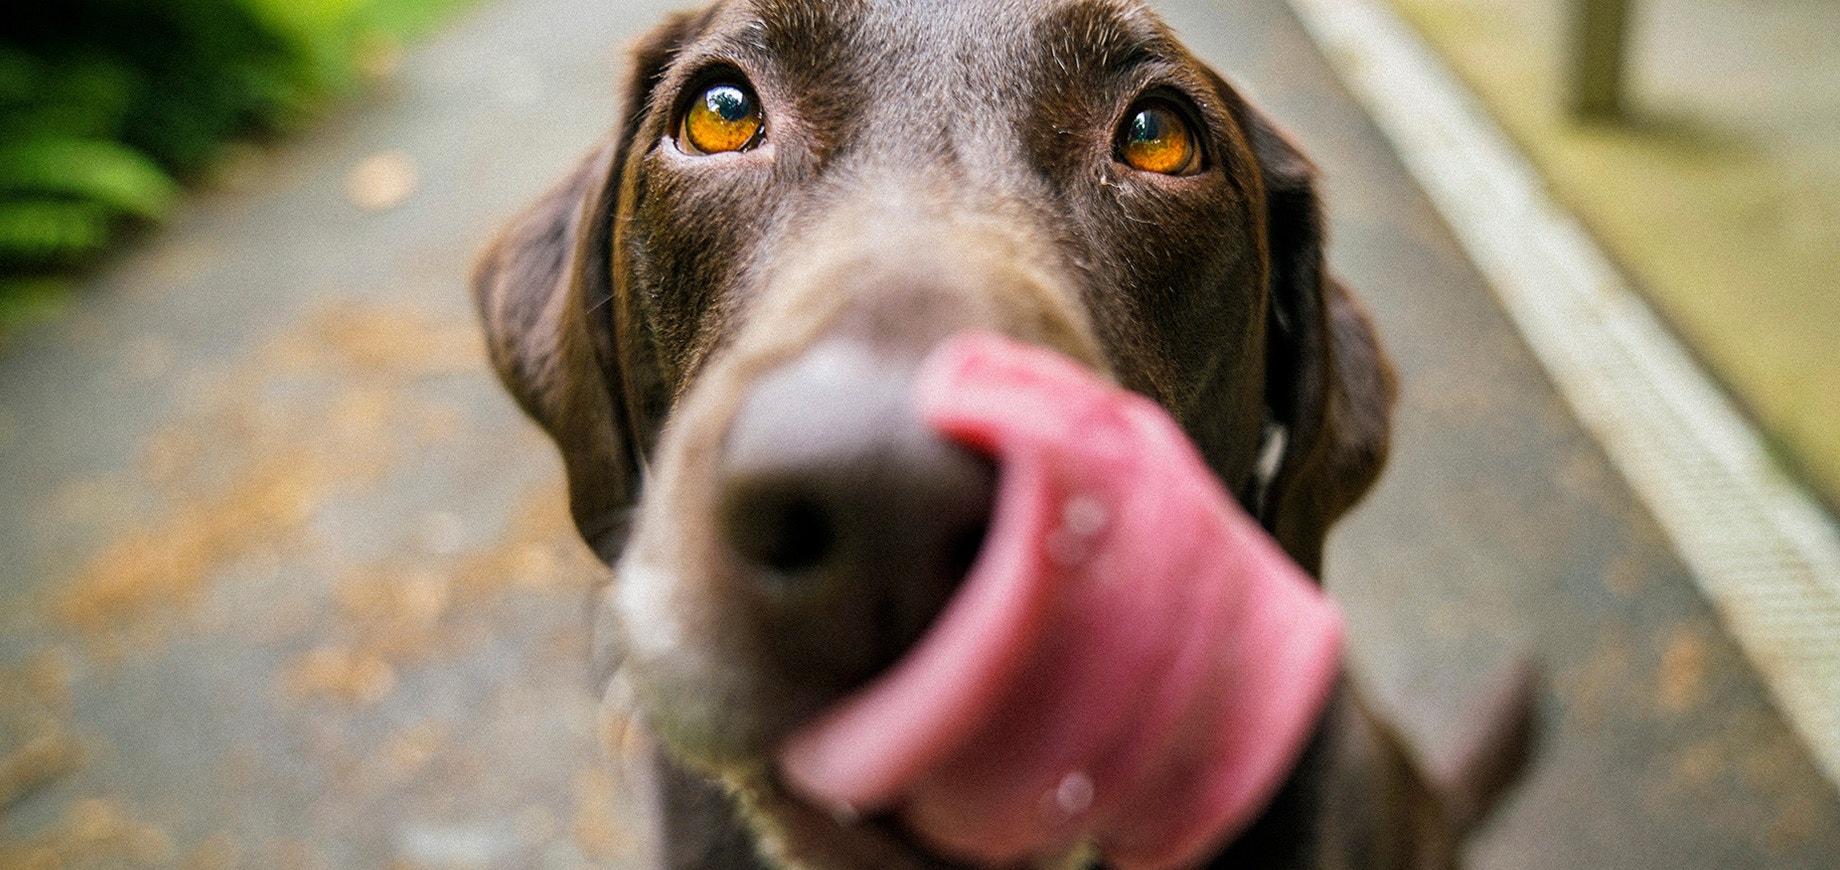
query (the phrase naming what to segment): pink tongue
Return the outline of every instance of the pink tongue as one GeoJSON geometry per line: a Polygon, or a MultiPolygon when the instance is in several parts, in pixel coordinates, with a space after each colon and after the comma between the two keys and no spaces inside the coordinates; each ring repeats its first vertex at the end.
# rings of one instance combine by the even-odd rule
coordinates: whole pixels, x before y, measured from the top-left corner
{"type": "Polygon", "coordinates": [[[1192,865],[1255,819],[1295,760],[1336,678],[1343,626],[1335,606],[1220,487],[1172,418],[1147,399],[1102,383],[1070,360],[993,334],[956,336],[926,362],[917,385],[917,404],[928,423],[955,440],[995,455],[1001,469],[994,516],[983,550],[961,589],[918,645],[888,672],[790,737],[778,758],[787,783],[814,802],[857,813],[893,810],[910,830],[946,854],[997,865],[1053,854],[1089,837],[1119,870],[1152,870],[1192,865]]]}

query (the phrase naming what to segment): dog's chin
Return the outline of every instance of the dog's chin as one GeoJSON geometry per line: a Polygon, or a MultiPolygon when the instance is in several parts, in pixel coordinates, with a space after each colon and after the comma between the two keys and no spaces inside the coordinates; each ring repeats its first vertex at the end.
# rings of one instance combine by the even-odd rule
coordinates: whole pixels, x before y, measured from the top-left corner
{"type": "Polygon", "coordinates": [[[610,617],[599,629],[607,634],[605,710],[616,719],[643,726],[648,735],[685,766],[724,781],[756,780],[766,776],[775,750],[789,734],[844,697],[853,686],[815,687],[766,672],[761,655],[748,652],[754,644],[735,627],[714,635],[707,626],[686,618],[695,610],[661,604],[660,600],[683,595],[689,587],[676,575],[635,558],[618,565],[610,617]]]}
{"type": "MultiPolygon", "coordinates": [[[[739,801],[764,855],[781,870],[973,870],[979,866],[946,857],[908,832],[891,813],[860,818],[824,810],[793,796],[771,775],[726,783],[739,801]]],[[[1095,856],[1089,844],[1079,844],[1058,855],[1004,868],[1008,870],[1077,870],[1093,866],[1095,856]]]]}
{"type": "Polygon", "coordinates": [[[726,781],[755,780],[767,775],[776,747],[798,727],[835,701],[837,697],[765,689],[765,680],[742,667],[688,670],[675,661],[670,668],[647,667],[647,663],[627,660],[613,676],[606,693],[608,712],[621,720],[642,726],[675,760],[712,778],[726,781]]]}
{"type": "Polygon", "coordinates": [[[737,785],[735,790],[766,853],[782,865],[839,868],[897,866],[919,868],[956,868],[965,866],[936,855],[906,832],[891,815],[860,818],[829,812],[796,798],[770,776],[737,785]]]}
{"type": "MultiPolygon", "coordinates": [[[[785,738],[846,696],[851,689],[795,689],[734,653],[716,653],[707,645],[683,642],[691,630],[670,612],[638,607],[620,615],[610,627],[616,634],[618,660],[603,695],[607,714],[642,729],[646,738],[679,765],[723,786],[736,802],[763,855],[779,870],[969,870],[974,866],[945,857],[908,832],[890,813],[859,817],[840,809],[819,807],[793,794],[779,779],[772,761],[785,738]]],[[[1029,868],[1067,868],[1088,866],[1084,860],[1034,863],[1029,868]]],[[[639,578],[625,589],[641,588],[663,579],[655,574],[639,578]]],[[[651,572],[628,564],[625,571],[651,572]]]]}
{"type": "MultiPolygon", "coordinates": [[[[723,786],[735,802],[762,855],[778,870],[970,870],[971,866],[940,855],[903,828],[891,813],[859,818],[842,811],[819,807],[794,795],[778,778],[771,763],[774,748],[790,733],[837,698],[814,696],[734,703],[759,678],[734,672],[721,675],[660,677],[628,662],[613,676],[606,698],[613,714],[641,727],[645,735],[677,764],[723,786]]],[[[1086,862],[1032,865],[1041,868],[1081,868],[1086,862]]],[[[757,693],[757,697],[781,697],[770,693],[757,693]]]]}

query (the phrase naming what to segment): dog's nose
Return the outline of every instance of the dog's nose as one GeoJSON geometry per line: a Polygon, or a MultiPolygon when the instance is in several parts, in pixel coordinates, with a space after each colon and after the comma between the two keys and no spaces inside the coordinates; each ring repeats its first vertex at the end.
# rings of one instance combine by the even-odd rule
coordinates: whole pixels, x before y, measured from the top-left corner
{"type": "Polygon", "coordinates": [[[756,381],[740,407],[726,439],[720,472],[719,526],[750,595],[758,596],[757,623],[762,653],[808,690],[831,691],[852,688],[886,667],[918,639],[958,586],[980,548],[994,495],[994,468],[989,461],[934,434],[916,417],[910,398],[914,361],[852,341],[832,339],[756,381]]]}

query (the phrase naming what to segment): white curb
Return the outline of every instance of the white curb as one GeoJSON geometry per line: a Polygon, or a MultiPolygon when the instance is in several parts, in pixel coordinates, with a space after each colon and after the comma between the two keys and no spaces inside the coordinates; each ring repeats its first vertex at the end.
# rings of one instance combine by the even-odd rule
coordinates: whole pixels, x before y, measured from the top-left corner
{"type": "Polygon", "coordinates": [[[1290,0],[1304,25],[1388,138],[1492,287],[1563,396],[1659,522],[1829,779],[1840,784],[1840,526],[1771,462],[1756,432],[1626,284],[1591,238],[1548,195],[1537,174],[1480,106],[1390,8],[1377,0],[1290,0]]]}

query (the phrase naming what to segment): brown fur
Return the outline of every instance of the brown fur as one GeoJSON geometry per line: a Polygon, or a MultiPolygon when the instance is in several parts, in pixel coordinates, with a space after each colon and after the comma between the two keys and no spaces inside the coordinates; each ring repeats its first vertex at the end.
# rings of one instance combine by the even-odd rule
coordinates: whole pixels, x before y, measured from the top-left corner
{"type": "MultiPolygon", "coordinates": [[[[600,651],[611,692],[660,744],[654,780],[665,867],[757,867],[864,868],[949,867],[886,820],[838,821],[783,794],[768,769],[768,752],[781,735],[888,664],[913,634],[866,637],[847,600],[815,608],[763,592],[722,541],[721,512],[733,432],[765,379],[840,341],[869,349],[895,385],[932,344],[960,328],[994,329],[1059,350],[1170,408],[1223,482],[1307,570],[1318,572],[1327,528],[1369,489],[1383,464],[1396,386],[1366,311],[1323,267],[1323,227],[1310,164],[1283,135],[1133,0],[837,0],[734,0],[670,18],[640,43],[617,133],[498,238],[484,256],[473,281],[493,360],[506,386],[562,449],[576,525],[619,576],[600,601],[600,651]],[[694,158],[675,149],[672,127],[685,97],[714,68],[743,74],[766,108],[767,138],[755,151],[694,158]],[[1112,136],[1123,110],[1143,93],[1165,94],[1191,110],[1204,138],[1205,170],[1187,178],[1147,177],[1112,160],[1112,136]],[[1276,466],[1261,469],[1260,452],[1277,443],[1276,466]]],[[[1485,705],[1456,762],[1421,765],[1348,689],[1339,691],[1304,757],[1263,818],[1221,854],[1218,867],[1453,867],[1458,840],[1518,770],[1529,718],[1525,680],[1485,705]]],[[[905,621],[921,625],[948,587],[903,599],[905,621]]],[[[871,420],[866,438],[892,438],[871,420]]]]}

